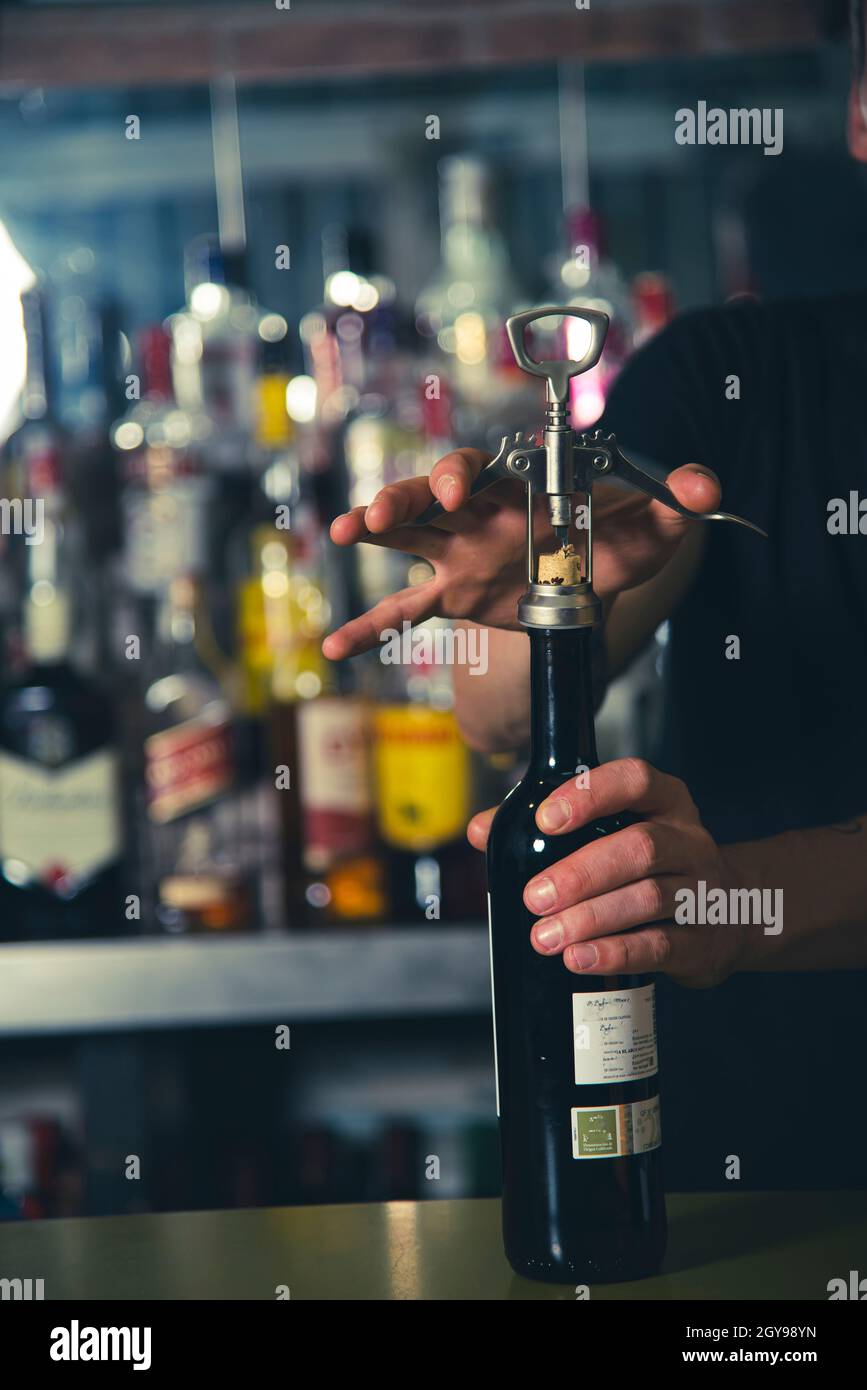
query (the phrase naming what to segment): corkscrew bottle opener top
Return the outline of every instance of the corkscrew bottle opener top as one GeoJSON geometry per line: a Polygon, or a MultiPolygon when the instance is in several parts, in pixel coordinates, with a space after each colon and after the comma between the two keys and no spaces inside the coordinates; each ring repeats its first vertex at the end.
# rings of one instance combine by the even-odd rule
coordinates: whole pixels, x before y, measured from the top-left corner
{"type": "MultiPolygon", "coordinates": [[[[595,366],[601,357],[609,325],[607,314],[585,308],[544,307],[514,315],[507,320],[507,334],[516,362],[524,371],[546,381],[546,412],[541,446],[520,435],[503,438],[496,456],[479,472],[470,490],[471,498],[506,478],[516,478],[527,487],[527,538],[528,590],[519,603],[519,618],[526,627],[571,627],[593,625],[600,620],[600,604],[592,590],[592,484],[613,477],[694,521],[730,521],[767,538],[766,533],[750,521],[727,512],[697,513],[682,505],[665,484],[624,456],[613,433],[577,433],[570,425],[569,380],[595,366]],[[530,356],[526,340],[527,329],[536,321],[555,318],[575,318],[589,326],[588,344],[581,358],[538,361],[530,356]],[[551,557],[537,556],[534,538],[534,498],[544,493],[550,522],[561,548],[555,557],[563,563],[539,564],[551,557]],[[575,531],[578,547],[569,544],[577,513],[575,495],[581,499],[582,524],[575,531]]],[[[412,524],[423,527],[445,513],[441,503],[433,502],[412,524]]]]}

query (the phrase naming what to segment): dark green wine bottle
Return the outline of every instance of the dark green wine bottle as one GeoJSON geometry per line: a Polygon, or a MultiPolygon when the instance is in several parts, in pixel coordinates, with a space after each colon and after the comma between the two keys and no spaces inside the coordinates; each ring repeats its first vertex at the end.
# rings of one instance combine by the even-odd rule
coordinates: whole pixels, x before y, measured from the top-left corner
{"type": "Polygon", "coordinates": [[[654,985],[648,976],[586,976],[568,971],[560,956],[544,957],[531,946],[530,933],[535,917],[523,904],[524,885],[537,873],[581,847],[628,824],[627,816],[601,819],[567,835],[548,837],[534,823],[537,806],[557,787],[597,765],[593,716],[590,629],[531,630],[531,758],[525,777],[506,797],[495,817],[488,846],[488,876],[497,1086],[503,1168],[503,1226],[506,1255],[519,1275],[551,1282],[588,1283],[634,1279],[655,1273],[665,1252],[666,1222],[662,1180],[654,985]]]}

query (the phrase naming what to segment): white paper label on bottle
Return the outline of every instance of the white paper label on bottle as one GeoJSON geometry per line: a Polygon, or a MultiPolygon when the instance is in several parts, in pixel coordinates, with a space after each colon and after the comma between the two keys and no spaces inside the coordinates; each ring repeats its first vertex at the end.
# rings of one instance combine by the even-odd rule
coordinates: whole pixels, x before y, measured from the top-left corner
{"type": "Polygon", "coordinates": [[[300,702],[298,706],[298,735],[302,782],[301,793],[305,812],[338,810],[364,816],[372,811],[372,794],[369,755],[370,738],[366,708],[362,702],[349,698],[322,696],[316,699],[300,702]]]}
{"type": "Polygon", "coordinates": [[[50,891],[66,892],[112,862],[120,853],[120,822],[117,795],[117,760],[113,751],[105,748],[65,766],[52,769],[7,753],[0,754],[0,854],[6,866],[7,877],[23,884],[38,881],[50,891]]]}
{"type": "Polygon", "coordinates": [[[363,853],[370,848],[373,831],[372,779],[369,756],[370,742],[368,715],[364,703],[355,699],[324,696],[300,703],[297,709],[301,804],[304,818],[305,838],[304,856],[306,867],[313,873],[321,873],[340,857],[363,853]]]}
{"type": "Polygon", "coordinates": [[[126,539],[126,571],[133,590],[143,594],[157,594],[179,575],[203,572],[207,559],[206,508],[210,493],[210,480],[191,477],[178,479],[158,490],[140,488],[131,491],[124,499],[124,528],[126,539]]]}
{"type": "Polygon", "coordinates": [[[573,1022],[575,1081],[577,1085],[630,1081],[654,1075],[658,1070],[655,993],[653,984],[613,991],[573,994],[573,1022]]]}
{"type": "Polygon", "coordinates": [[[637,1102],[610,1106],[571,1108],[571,1119],[573,1159],[609,1158],[644,1153],[659,1147],[661,1142],[660,1105],[658,1096],[637,1102]]]}

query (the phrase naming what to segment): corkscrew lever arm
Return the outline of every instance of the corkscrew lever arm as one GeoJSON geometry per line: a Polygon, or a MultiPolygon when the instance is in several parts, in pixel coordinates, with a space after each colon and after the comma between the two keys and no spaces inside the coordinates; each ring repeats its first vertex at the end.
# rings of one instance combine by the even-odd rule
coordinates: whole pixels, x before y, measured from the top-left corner
{"type": "MultiPolygon", "coordinates": [[[[727,521],[736,523],[767,539],[767,533],[757,525],[737,515],[720,511],[709,513],[696,512],[682,505],[668,486],[627,458],[618,445],[615,436],[596,431],[592,436],[578,436],[574,449],[576,474],[585,473],[584,486],[576,486],[574,491],[590,491],[593,481],[606,477],[615,477],[688,519],[698,521],[727,521]]],[[[531,484],[530,472],[532,465],[543,451],[528,445],[518,436],[511,440],[505,436],[496,455],[478,474],[470,488],[471,499],[507,477],[512,477],[531,484]]],[[[424,527],[447,513],[441,503],[434,501],[408,525],[424,527]]]]}
{"type": "Polygon", "coordinates": [[[602,431],[596,431],[591,442],[600,445],[590,465],[597,476],[613,476],[637,489],[688,519],[699,521],[727,521],[736,523],[767,539],[767,532],[754,523],[735,514],[719,511],[708,513],[695,512],[681,504],[667,485],[628,459],[620,449],[614,435],[603,436],[602,431]]]}

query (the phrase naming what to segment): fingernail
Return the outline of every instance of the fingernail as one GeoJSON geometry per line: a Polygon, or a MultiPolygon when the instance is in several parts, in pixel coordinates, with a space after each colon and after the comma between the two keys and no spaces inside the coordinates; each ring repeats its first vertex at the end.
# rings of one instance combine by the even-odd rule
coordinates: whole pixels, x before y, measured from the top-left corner
{"type": "Polygon", "coordinates": [[[554,883],[548,878],[540,878],[527,888],[527,897],[531,906],[539,910],[544,910],[554,904],[556,900],[556,889],[554,883]]]}
{"type": "Polygon", "coordinates": [[[590,968],[598,962],[598,949],[591,944],[582,943],[569,948],[564,957],[566,964],[571,968],[581,970],[590,968]]]}
{"type": "Polygon", "coordinates": [[[562,924],[558,918],[552,919],[546,919],[541,923],[536,924],[533,932],[536,943],[545,950],[554,950],[562,944],[564,934],[562,924]]]}
{"type": "Polygon", "coordinates": [[[559,829],[567,823],[570,818],[571,811],[569,803],[562,798],[551,802],[547,802],[539,809],[536,819],[540,828],[551,831],[559,829]]]}
{"type": "Polygon", "coordinates": [[[452,500],[457,487],[457,481],[453,475],[446,475],[438,481],[436,488],[436,495],[439,501],[444,504],[452,500]]]}

